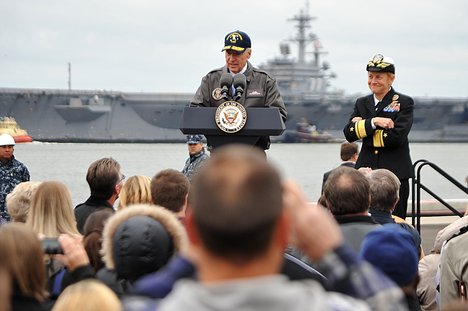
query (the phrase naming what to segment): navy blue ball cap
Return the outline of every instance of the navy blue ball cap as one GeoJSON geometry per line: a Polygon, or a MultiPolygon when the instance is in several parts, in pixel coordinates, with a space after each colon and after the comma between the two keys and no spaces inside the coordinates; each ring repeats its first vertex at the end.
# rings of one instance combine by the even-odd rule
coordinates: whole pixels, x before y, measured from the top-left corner
{"type": "Polygon", "coordinates": [[[195,144],[202,143],[203,139],[203,136],[198,134],[194,135],[188,135],[187,138],[187,144],[195,144]]]}
{"type": "Polygon", "coordinates": [[[399,285],[407,285],[418,275],[418,264],[419,260],[417,247],[413,238],[410,233],[397,224],[387,224],[369,232],[364,239],[361,245],[360,253],[360,257],[373,265],[399,285]]]}
{"type": "Polygon", "coordinates": [[[386,72],[395,73],[395,66],[394,61],[392,58],[384,56],[381,54],[375,54],[369,61],[366,67],[367,72],[368,71],[375,72],[386,72]]]}
{"type": "Polygon", "coordinates": [[[244,52],[247,48],[251,48],[251,42],[250,37],[244,32],[239,30],[228,33],[225,37],[224,44],[224,49],[223,47],[222,51],[228,50],[232,50],[240,53],[244,52]]]}

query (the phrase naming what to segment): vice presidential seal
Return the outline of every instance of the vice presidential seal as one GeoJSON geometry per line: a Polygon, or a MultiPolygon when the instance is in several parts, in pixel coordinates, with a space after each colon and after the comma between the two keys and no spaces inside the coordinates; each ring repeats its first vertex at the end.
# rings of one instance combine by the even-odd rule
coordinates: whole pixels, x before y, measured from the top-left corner
{"type": "Polygon", "coordinates": [[[216,111],[215,116],[215,121],[219,129],[227,133],[235,133],[241,130],[245,126],[247,119],[247,113],[245,108],[239,103],[235,101],[226,101],[219,106],[216,111]]]}

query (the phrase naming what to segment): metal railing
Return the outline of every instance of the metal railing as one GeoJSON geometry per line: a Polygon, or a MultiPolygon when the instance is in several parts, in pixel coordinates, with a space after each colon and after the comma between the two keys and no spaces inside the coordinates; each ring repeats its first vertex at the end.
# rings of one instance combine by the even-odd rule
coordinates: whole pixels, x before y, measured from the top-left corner
{"type": "Polygon", "coordinates": [[[426,216],[421,214],[421,188],[438,201],[449,210],[453,213],[443,214],[439,216],[456,216],[463,217],[463,214],[444,200],[422,183],[421,176],[421,170],[425,167],[429,167],[433,169],[450,182],[455,186],[462,190],[464,193],[468,195],[468,188],[463,185],[435,164],[427,160],[422,159],[417,161],[413,164],[413,168],[414,176],[412,182],[412,224],[417,230],[419,233],[421,230],[421,218],[426,216]]]}

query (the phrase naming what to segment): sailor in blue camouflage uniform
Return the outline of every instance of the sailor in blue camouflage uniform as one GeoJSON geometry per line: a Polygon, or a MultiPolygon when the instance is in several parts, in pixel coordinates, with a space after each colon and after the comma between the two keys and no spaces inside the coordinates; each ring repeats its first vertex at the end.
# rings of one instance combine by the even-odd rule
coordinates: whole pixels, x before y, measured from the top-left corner
{"type": "Polygon", "coordinates": [[[18,184],[30,180],[30,175],[26,166],[22,163],[15,159],[14,154],[13,156],[15,142],[12,136],[8,134],[2,134],[0,137],[0,224],[10,221],[10,216],[6,210],[5,201],[6,197],[14,188],[18,184]]]}
{"type": "Polygon", "coordinates": [[[193,176],[198,169],[203,165],[203,162],[209,159],[209,155],[207,154],[203,145],[203,139],[202,135],[187,135],[187,144],[189,153],[189,157],[186,161],[182,173],[191,181],[193,176]]]}
{"type": "Polygon", "coordinates": [[[398,176],[401,183],[399,195],[400,199],[393,214],[402,218],[406,217],[407,202],[409,195],[409,178],[413,177],[412,163],[410,155],[408,136],[412,126],[414,102],[412,98],[403,94],[396,92],[392,86],[395,78],[395,68],[394,61],[390,58],[377,53],[368,63],[366,68],[368,72],[368,85],[372,94],[357,99],[353,112],[344,130],[345,137],[350,142],[362,140],[361,152],[356,163],[356,168],[369,167],[373,169],[382,168],[388,169],[398,176]]]}

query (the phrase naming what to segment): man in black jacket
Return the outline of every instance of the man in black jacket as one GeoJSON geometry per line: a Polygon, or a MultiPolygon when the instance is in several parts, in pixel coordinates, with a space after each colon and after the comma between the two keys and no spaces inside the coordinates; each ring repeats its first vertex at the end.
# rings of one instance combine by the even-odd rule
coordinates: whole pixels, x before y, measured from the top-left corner
{"type": "Polygon", "coordinates": [[[91,213],[107,208],[113,210],[113,205],[118,197],[123,184],[125,177],[120,171],[120,164],[115,159],[109,158],[103,158],[92,163],[88,169],[86,177],[90,190],[91,194],[87,201],[76,206],[74,211],[77,223],[78,230],[83,234],[84,230],[84,224],[91,213]]]}
{"type": "MultiPolygon", "coordinates": [[[[351,168],[355,168],[355,165],[359,155],[359,148],[357,144],[355,143],[350,143],[346,142],[341,144],[340,149],[340,157],[342,161],[343,162],[339,165],[342,166],[346,166],[351,168]]],[[[331,170],[324,173],[323,178],[322,188],[322,192],[323,194],[323,189],[326,182],[332,170],[331,170]]]]}
{"type": "Polygon", "coordinates": [[[407,203],[409,195],[409,178],[413,177],[412,162],[410,156],[408,137],[413,121],[413,111],[414,103],[411,97],[396,92],[392,86],[395,79],[395,70],[394,61],[390,58],[377,53],[367,64],[368,78],[368,85],[372,94],[357,99],[353,112],[344,130],[345,137],[350,142],[362,139],[362,145],[360,154],[356,164],[356,168],[367,167],[374,169],[385,168],[397,175],[401,182],[399,200],[393,214],[405,219],[406,215],[407,203]]]}

